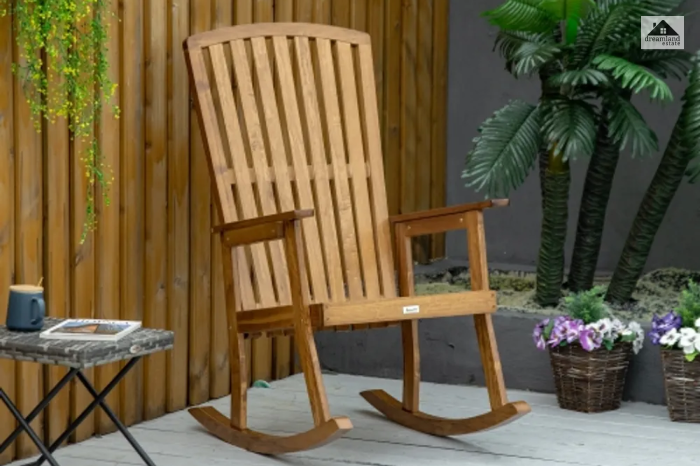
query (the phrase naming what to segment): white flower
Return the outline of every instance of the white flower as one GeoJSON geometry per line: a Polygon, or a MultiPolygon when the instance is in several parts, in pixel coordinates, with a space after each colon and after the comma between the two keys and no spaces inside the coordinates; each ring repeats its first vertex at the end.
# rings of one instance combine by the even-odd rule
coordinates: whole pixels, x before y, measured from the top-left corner
{"type": "Polygon", "coordinates": [[[677,329],[673,328],[670,330],[661,337],[659,341],[663,345],[673,346],[677,344],[681,336],[677,329]]]}
{"type": "Polygon", "coordinates": [[[700,328],[700,318],[698,318],[695,322],[695,326],[696,328],[700,328]]]}
{"type": "Polygon", "coordinates": [[[603,318],[595,323],[598,331],[603,335],[603,337],[607,339],[611,337],[613,329],[612,321],[608,318],[603,318]]]}
{"type": "Polygon", "coordinates": [[[679,345],[683,350],[685,354],[692,354],[696,351],[700,351],[700,334],[697,333],[695,329],[685,327],[680,330],[680,336],[679,345]]]}

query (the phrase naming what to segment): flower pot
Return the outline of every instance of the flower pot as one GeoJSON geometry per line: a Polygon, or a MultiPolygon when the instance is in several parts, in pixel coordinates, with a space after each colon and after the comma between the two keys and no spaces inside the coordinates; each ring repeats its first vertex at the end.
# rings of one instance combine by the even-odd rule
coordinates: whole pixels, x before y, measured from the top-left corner
{"type": "Polygon", "coordinates": [[[586,351],[578,344],[563,346],[549,347],[550,358],[555,384],[558,403],[561,408],[580,412],[593,413],[615,410],[620,407],[627,373],[633,347],[631,343],[616,343],[612,350],[602,348],[591,351],[586,351]]]}
{"type": "Polygon", "coordinates": [[[678,349],[668,349],[662,348],[661,352],[667,407],[671,421],[678,422],[700,423],[700,358],[692,362],[687,361],[683,352],[678,349]]]}

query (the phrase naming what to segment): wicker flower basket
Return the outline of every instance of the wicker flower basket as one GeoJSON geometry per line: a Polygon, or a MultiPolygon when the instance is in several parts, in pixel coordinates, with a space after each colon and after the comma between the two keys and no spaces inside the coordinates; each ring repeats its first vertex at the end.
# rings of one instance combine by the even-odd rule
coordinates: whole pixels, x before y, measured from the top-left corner
{"type": "Polygon", "coordinates": [[[588,352],[577,344],[560,347],[549,348],[550,359],[553,372],[559,406],[564,409],[588,413],[594,413],[615,410],[620,407],[628,368],[632,352],[632,343],[617,343],[611,351],[603,348],[588,352]]]}
{"type": "Polygon", "coordinates": [[[667,407],[671,421],[679,422],[700,423],[700,359],[690,362],[686,360],[683,351],[676,349],[671,350],[663,348],[661,351],[667,407]]]}

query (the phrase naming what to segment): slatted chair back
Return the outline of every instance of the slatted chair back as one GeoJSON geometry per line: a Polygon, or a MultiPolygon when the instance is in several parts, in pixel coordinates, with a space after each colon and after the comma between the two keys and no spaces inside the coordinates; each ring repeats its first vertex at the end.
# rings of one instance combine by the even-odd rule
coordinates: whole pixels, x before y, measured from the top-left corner
{"type": "MultiPolygon", "coordinates": [[[[230,27],[199,34],[188,39],[185,46],[211,177],[215,183],[217,208],[222,222],[242,220],[299,209],[313,209],[316,215],[302,220],[309,299],[311,303],[334,302],[396,296],[395,284],[371,46],[369,34],[335,27],[298,23],[274,23],[230,27]]],[[[237,311],[290,304],[289,280],[282,240],[235,248],[237,311]]]]}

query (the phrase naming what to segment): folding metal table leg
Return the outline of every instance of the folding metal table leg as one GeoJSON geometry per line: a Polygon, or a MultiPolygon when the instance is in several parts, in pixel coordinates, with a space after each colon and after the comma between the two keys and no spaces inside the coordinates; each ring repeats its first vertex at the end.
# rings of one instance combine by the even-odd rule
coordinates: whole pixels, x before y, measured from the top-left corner
{"type": "MultiPolygon", "coordinates": [[[[44,398],[25,419],[26,423],[31,423],[36,416],[48,406],[50,402],[60,391],[63,388],[79,373],[79,369],[71,368],[44,398]]],[[[0,446],[0,454],[6,450],[21,433],[23,429],[21,425],[14,430],[0,446]]]]}
{"type": "Polygon", "coordinates": [[[60,466],[56,461],[49,450],[46,447],[37,435],[32,428],[2,389],[0,389],[0,397],[20,425],[21,429],[25,431],[36,445],[42,454],[42,458],[44,458],[49,462],[51,466],[60,466]]]}
{"type": "MultiPolygon", "coordinates": [[[[102,404],[104,400],[109,394],[129,371],[140,359],[140,357],[135,357],[130,360],[98,395],[68,427],[60,437],[49,447],[48,451],[52,453],[64,442],[98,405],[102,404]]],[[[42,455],[33,465],[40,466],[45,459],[46,455],[42,455]]],[[[78,372],[78,377],[82,376],[82,373],[78,372]]],[[[154,466],[152,462],[148,466],[154,466]]]]}
{"type": "MultiPolygon", "coordinates": [[[[104,401],[100,401],[100,406],[117,428],[136,451],[143,460],[148,466],[156,466],[153,462],[124,425],[104,401]]],[[[97,398],[99,395],[86,377],[82,373],[78,373],[78,378],[94,398],[97,398]]]]}

